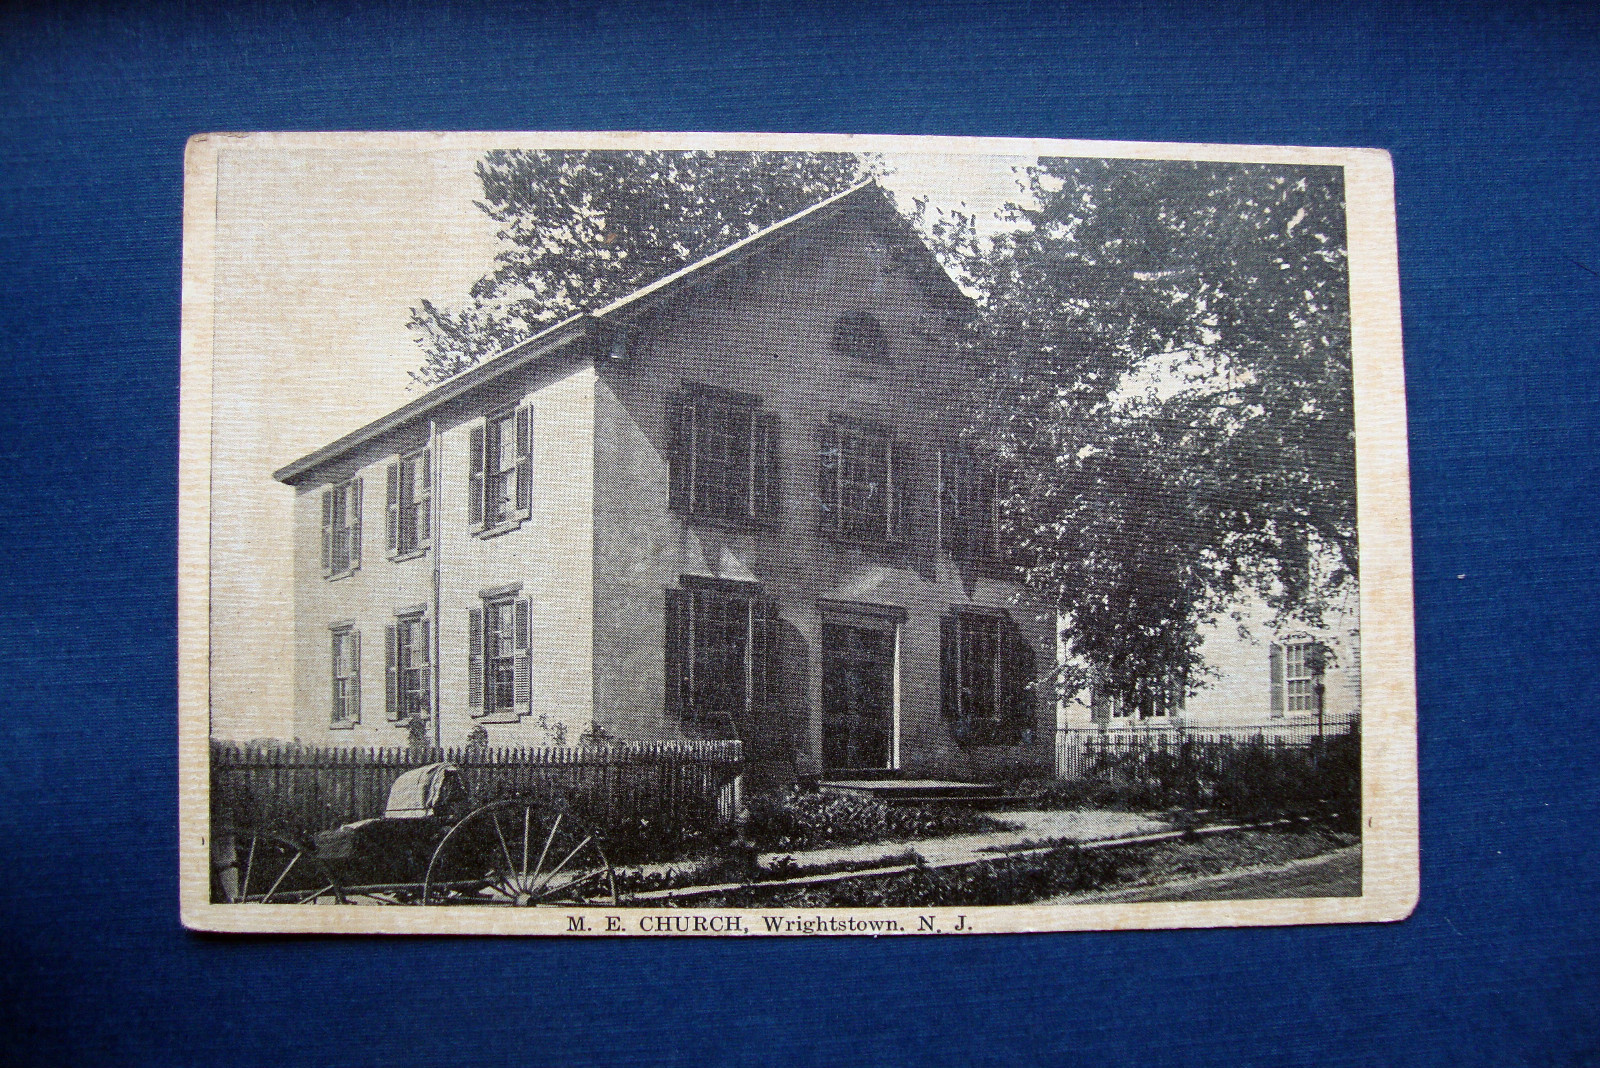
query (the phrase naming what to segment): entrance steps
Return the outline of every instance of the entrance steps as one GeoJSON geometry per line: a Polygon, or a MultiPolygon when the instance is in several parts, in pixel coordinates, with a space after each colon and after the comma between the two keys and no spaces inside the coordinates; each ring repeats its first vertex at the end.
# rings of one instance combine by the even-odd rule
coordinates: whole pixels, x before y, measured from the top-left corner
{"type": "Polygon", "coordinates": [[[832,771],[817,781],[816,788],[822,792],[848,796],[869,797],[891,804],[959,803],[977,807],[990,807],[1010,803],[1019,799],[1005,795],[1002,787],[993,783],[978,783],[933,779],[902,779],[897,772],[878,769],[832,771]]]}

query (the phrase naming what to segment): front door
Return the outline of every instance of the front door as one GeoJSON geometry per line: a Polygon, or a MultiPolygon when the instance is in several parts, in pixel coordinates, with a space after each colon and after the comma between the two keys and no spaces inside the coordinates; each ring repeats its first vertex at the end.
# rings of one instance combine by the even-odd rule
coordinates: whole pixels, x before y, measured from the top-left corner
{"type": "Polygon", "coordinates": [[[823,763],[826,770],[855,769],[885,769],[892,766],[894,699],[895,635],[893,624],[878,628],[825,621],[822,630],[822,663],[823,763]]]}

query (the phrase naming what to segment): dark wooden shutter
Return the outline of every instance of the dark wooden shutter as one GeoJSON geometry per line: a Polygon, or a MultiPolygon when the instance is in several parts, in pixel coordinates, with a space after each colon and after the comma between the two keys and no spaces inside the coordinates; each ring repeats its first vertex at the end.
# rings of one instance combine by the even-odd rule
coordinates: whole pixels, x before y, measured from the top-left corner
{"type": "Polygon", "coordinates": [[[431,490],[432,486],[431,449],[423,449],[415,461],[414,483],[420,486],[420,493],[414,494],[417,502],[416,513],[417,540],[420,546],[431,541],[431,490]]]}
{"type": "Polygon", "coordinates": [[[468,509],[469,524],[474,527],[481,527],[484,521],[485,457],[485,426],[479,425],[471,428],[469,432],[469,486],[468,509]]]}
{"type": "Polygon", "coordinates": [[[484,613],[482,608],[470,608],[468,615],[468,703],[473,715],[481,715],[483,711],[484,675],[485,671],[483,651],[484,647],[484,613]]]}
{"type": "Polygon", "coordinates": [[[522,716],[529,713],[531,702],[530,600],[518,598],[514,608],[514,634],[515,648],[514,671],[514,697],[517,713],[522,716]]]}
{"type": "Polygon", "coordinates": [[[776,714],[779,710],[782,645],[781,622],[777,601],[767,597],[758,597],[753,600],[751,607],[751,663],[752,711],[762,714],[776,714]]]}
{"type": "Polygon", "coordinates": [[[396,551],[398,546],[400,508],[400,484],[401,464],[397,462],[388,465],[386,476],[386,546],[388,551],[392,553],[396,551]]]}
{"type": "Polygon", "coordinates": [[[432,673],[431,652],[431,629],[429,619],[420,619],[415,625],[418,629],[420,647],[414,647],[414,657],[420,657],[419,683],[423,696],[424,708],[431,713],[433,709],[431,671],[432,673]]]}
{"type": "Polygon", "coordinates": [[[957,720],[961,714],[960,689],[960,626],[958,617],[952,614],[940,617],[941,710],[946,719],[957,720]]]}
{"type": "Polygon", "coordinates": [[[954,484],[957,474],[954,455],[950,449],[940,449],[937,454],[936,493],[937,520],[939,533],[939,546],[952,554],[956,554],[956,525],[958,520],[955,504],[954,484]]]}
{"type": "Polygon", "coordinates": [[[331,636],[330,686],[332,715],[330,720],[336,724],[341,723],[344,711],[341,702],[339,659],[343,634],[335,630],[331,636]]]}
{"type": "Polygon", "coordinates": [[[515,474],[515,508],[520,513],[528,513],[531,509],[531,444],[532,432],[531,423],[532,413],[530,408],[523,407],[516,410],[515,427],[517,456],[515,474]]]}
{"type": "Polygon", "coordinates": [[[331,573],[333,501],[334,490],[330,488],[323,491],[321,499],[321,573],[325,576],[331,573]]]}
{"type": "Polygon", "coordinates": [[[359,722],[361,711],[361,661],[360,632],[352,629],[349,633],[350,643],[350,670],[351,684],[347,709],[347,714],[353,722],[359,722]]]}
{"type": "Polygon", "coordinates": [[[1006,703],[1002,713],[1004,728],[1004,743],[1019,744],[1024,740],[1024,732],[1029,732],[1035,727],[1037,710],[1036,655],[1032,643],[1014,626],[1002,627],[1005,647],[1003,666],[1006,672],[1006,703]]]}
{"type": "Polygon", "coordinates": [[[693,486],[693,410],[691,402],[682,395],[667,398],[666,416],[668,444],[669,508],[686,514],[692,510],[693,486]]]}
{"type": "Polygon", "coordinates": [[[752,516],[758,520],[771,522],[779,517],[781,494],[779,458],[779,420],[776,413],[758,413],[752,421],[752,516]]]}
{"type": "Polygon", "coordinates": [[[819,526],[824,533],[838,531],[839,475],[841,464],[841,435],[837,427],[825,426],[819,430],[818,494],[819,526]]]}
{"type": "Polygon", "coordinates": [[[905,504],[907,496],[905,481],[910,468],[909,456],[905,446],[892,440],[886,440],[884,444],[886,481],[886,510],[887,528],[884,535],[890,540],[903,540],[907,538],[905,504]]]}
{"type": "Polygon", "coordinates": [[[1282,718],[1285,713],[1285,670],[1284,647],[1277,643],[1271,643],[1269,649],[1270,698],[1269,711],[1272,718],[1282,718]]]}
{"type": "Polygon", "coordinates": [[[666,607],[664,651],[665,669],[665,706],[668,713],[681,719],[689,718],[692,626],[691,616],[692,608],[691,593],[685,590],[667,589],[665,601],[666,607]]]}
{"type": "Polygon", "coordinates": [[[348,567],[352,570],[359,568],[361,561],[362,533],[362,479],[356,478],[348,484],[348,501],[346,517],[350,541],[348,567]]]}
{"type": "Polygon", "coordinates": [[[400,715],[399,680],[398,673],[398,628],[394,625],[386,625],[385,632],[386,713],[389,720],[397,720],[400,715]]]}

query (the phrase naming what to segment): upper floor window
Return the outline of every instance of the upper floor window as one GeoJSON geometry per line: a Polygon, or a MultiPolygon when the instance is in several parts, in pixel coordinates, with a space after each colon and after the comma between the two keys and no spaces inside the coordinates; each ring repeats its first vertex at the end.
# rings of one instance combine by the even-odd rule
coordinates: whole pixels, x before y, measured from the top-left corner
{"type": "Polygon", "coordinates": [[[331,726],[336,727],[352,726],[360,721],[360,670],[359,633],[347,624],[333,626],[331,634],[332,704],[331,726]]]}
{"type": "Polygon", "coordinates": [[[321,568],[324,577],[335,577],[352,572],[360,567],[361,547],[362,479],[356,478],[347,482],[325,489],[321,501],[321,568]]]}
{"type": "Polygon", "coordinates": [[[386,514],[387,547],[391,555],[403,556],[426,549],[431,537],[431,491],[432,477],[430,449],[424,448],[388,465],[387,476],[386,514]]]}
{"type": "Polygon", "coordinates": [[[941,546],[954,556],[964,559],[991,559],[999,554],[998,475],[995,465],[980,462],[968,449],[952,448],[940,452],[939,482],[941,546]]]}
{"type": "Polygon", "coordinates": [[[841,355],[869,361],[886,361],[889,356],[889,338],[879,320],[867,311],[853,311],[841,315],[835,322],[832,341],[833,349],[841,355]]]}
{"type": "Polygon", "coordinates": [[[779,657],[778,633],[779,621],[776,604],[751,584],[684,577],[684,588],[666,590],[665,666],[667,710],[685,721],[735,731],[747,713],[765,711],[776,698],[779,657]]]}
{"type": "Polygon", "coordinates": [[[668,400],[667,412],[669,444],[669,508],[690,516],[739,521],[769,522],[777,519],[780,495],[778,461],[778,420],[776,414],[760,410],[758,397],[706,387],[694,387],[668,400]]]}
{"type": "Polygon", "coordinates": [[[401,617],[395,624],[386,627],[386,706],[388,718],[394,722],[429,716],[432,706],[431,681],[431,650],[429,621],[418,611],[401,617]]]}
{"type": "Polygon", "coordinates": [[[821,528],[825,533],[871,541],[898,540],[903,537],[902,494],[904,459],[889,433],[880,427],[837,420],[823,428],[819,456],[819,503],[821,528]]]}
{"type": "Polygon", "coordinates": [[[531,410],[523,407],[493,415],[469,432],[469,523],[476,529],[489,532],[515,525],[528,517],[531,511],[531,410]]]}
{"type": "Polygon", "coordinates": [[[482,607],[469,609],[468,670],[468,702],[473,715],[502,719],[519,718],[529,713],[531,703],[530,600],[516,596],[514,591],[486,596],[482,607]]]}
{"type": "Polygon", "coordinates": [[[1036,725],[1035,653],[1032,646],[1008,617],[985,612],[957,611],[941,619],[941,674],[943,711],[959,743],[1013,745],[1030,742],[1036,725]]]}

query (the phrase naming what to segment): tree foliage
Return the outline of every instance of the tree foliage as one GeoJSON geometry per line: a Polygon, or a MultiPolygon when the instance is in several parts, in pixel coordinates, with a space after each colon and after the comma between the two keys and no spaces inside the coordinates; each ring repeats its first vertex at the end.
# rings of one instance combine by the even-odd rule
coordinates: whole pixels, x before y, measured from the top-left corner
{"type": "Polygon", "coordinates": [[[875,159],[847,153],[513,150],[489,152],[476,168],[484,193],[477,205],[501,226],[494,270],[474,284],[467,303],[450,309],[422,299],[408,322],[424,353],[424,366],[412,376],[425,385],[442,381],[553,323],[604,304],[853,185],[882,169],[875,159]]]}
{"type": "Polygon", "coordinates": [[[1199,664],[1199,628],[1246,589],[1255,589],[1276,609],[1316,621],[1323,595],[1356,573],[1354,441],[1342,176],[1337,168],[1160,161],[1041,159],[1027,174],[1033,205],[1015,210],[1018,228],[986,247],[972,237],[970,220],[950,219],[935,239],[982,293],[974,348],[986,369],[986,397],[970,429],[1014,475],[1004,510],[1008,538],[1027,584],[1068,615],[1068,649],[1116,695],[1135,703],[1192,681],[1199,664]]]}

